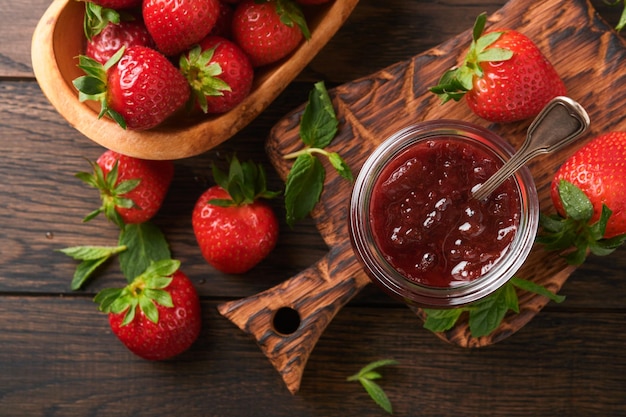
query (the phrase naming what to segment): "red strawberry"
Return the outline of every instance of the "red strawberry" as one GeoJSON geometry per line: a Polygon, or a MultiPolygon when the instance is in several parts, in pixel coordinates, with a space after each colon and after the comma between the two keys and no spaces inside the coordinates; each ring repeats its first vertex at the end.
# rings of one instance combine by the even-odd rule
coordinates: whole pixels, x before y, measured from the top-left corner
{"type": "Polygon", "coordinates": [[[259,198],[273,198],[277,193],[266,190],[265,175],[262,167],[251,163],[240,164],[237,158],[232,158],[228,176],[213,166],[213,173],[217,184],[204,192],[195,205],[192,216],[193,229],[202,254],[208,263],[222,272],[236,274],[248,271],[268,255],[274,249],[278,236],[278,221],[271,207],[259,198]]]}
{"type": "Polygon", "coordinates": [[[105,214],[107,218],[123,228],[124,224],[133,224],[147,222],[157,213],[162,204],[174,174],[174,164],[170,161],[157,161],[145,160],[119,154],[108,149],[98,159],[95,163],[92,162],[93,173],[81,172],[76,176],[91,186],[100,190],[102,203],[101,207],[88,215],[85,220],[89,220],[101,213],[105,214]]]}
{"type": "Polygon", "coordinates": [[[163,55],[151,48],[140,46],[132,46],[128,48],[122,48],[104,65],[84,55],[79,56],[79,65],[87,75],[74,79],[74,85],[79,91],[79,100],[95,100],[100,102],[102,107],[98,118],[106,114],[117,122],[121,127],[136,130],[144,130],[157,126],[183,107],[190,95],[190,88],[185,78],[175,66],[163,55]]]}
{"type": "Polygon", "coordinates": [[[290,0],[270,0],[263,2],[258,2],[254,0],[245,0],[238,5],[233,16],[232,30],[234,40],[244,51],[249,56],[254,67],[266,65],[277,61],[288,55],[299,45],[303,38],[310,39],[310,34],[305,19],[300,8],[290,0]]]}
{"type": "Polygon", "coordinates": [[[568,259],[574,264],[582,264],[588,250],[597,255],[609,254],[626,239],[626,156],[626,132],[610,132],[596,137],[573,154],[557,171],[551,185],[551,197],[559,216],[543,216],[542,225],[545,232],[538,241],[546,244],[549,249],[563,250],[573,246],[576,250],[570,254],[568,259]]]}
{"type": "Polygon", "coordinates": [[[224,37],[231,40],[232,34],[232,21],[234,13],[234,7],[230,4],[222,0],[219,3],[219,12],[217,20],[213,28],[209,34],[211,35],[215,35],[224,37]]]}
{"type": "Polygon", "coordinates": [[[550,100],[557,96],[567,95],[565,86],[554,68],[529,37],[511,29],[493,30],[483,34],[486,18],[486,14],[481,14],[477,19],[474,27],[472,44],[463,64],[446,72],[437,85],[430,90],[440,96],[444,103],[451,99],[458,101],[464,96],[469,107],[478,116],[493,122],[512,122],[535,117],[550,100]]]}
{"type": "Polygon", "coordinates": [[[201,309],[198,295],[192,283],[186,275],[178,270],[180,262],[172,260],[163,260],[151,264],[146,271],[123,289],[106,289],[98,293],[94,299],[100,306],[100,310],[108,314],[110,326],[113,332],[126,347],[135,354],[147,360],[164,360],[184,352],[196,341],[201,329],[201,309]]]}
{"type": "Polygon", "coordinates": [[[219,16],[219,0],[144,0],[142,7],[142,13],[147,28],[160,51],[169,56],[176,55],[184,51],[204,38],[213,28],[219,16]]]}
{"type": "Polygon", "coordinates": [[[210,35],[197,46],[180,57],[180,70],[186,76],[189,83],[200,107],[205,113],[222,113],[231,109],[241,102],[249,93],[251,89],[254,75],[253,69],[247,56],[236,44],[224,38],[210,35]]]}
{"type": "Polygon", "coordinates": [[[127,21],[123,20],[117,24],[110,22],[96,34],[87,42],[85,53],[88,57],[92,58],[100,63],[104,64],[123,46],[128,47],[136,45],[149,47],[153,47],[154,43],[142,21],[138,20],[127,21]]]}

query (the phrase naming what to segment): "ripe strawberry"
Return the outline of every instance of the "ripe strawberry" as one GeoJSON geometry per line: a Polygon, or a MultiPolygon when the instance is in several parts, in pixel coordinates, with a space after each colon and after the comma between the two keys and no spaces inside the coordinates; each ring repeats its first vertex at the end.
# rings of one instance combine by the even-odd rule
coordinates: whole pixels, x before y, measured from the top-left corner
{"type": "Polygon", "coordinates": [[[259,198],[274,198],[279,193],[267,191],[266,187],[265,174],[261,166],[256,165],[251,162],[240,164],[236,157],[232,158],[228,175],[213,166],[213,175],[218,185],[213,186],[206,190],[197,201],[192,214],[192,226],[202,254],[208,263],[222,272],[236,274],[248,271],[268,255],[274,249],[278,236],[278,221],[271,207],[259,198]]]}
{"type": "Polygon", "coordinates": [[[232,39],[232,21],[234,13],[234,6],[222,0],[219,3],[219,11],[217,20],[211,31],[208,35],[214,35],[221,36],[228,39],[232,39]]]}
{"type": "Polygon", "coordinates": [[[303,38],[309,39],[310,35],[304,15],[298,5],[289,0],[269,0],[262,2],[251,0],[245,0],[238,5],[233,16],[232,31],[233,38],[249,57],[254,67],[258,67],[278,61],[288,55],[299,45],[303,38]]]}
{"type": "Polygon", "coordinates": [[[136,130],[144,130],[157,126],[183,107],[190,95],[190,88],[185,78],[175,66],[164,56],[153,49],[141,46],[132,46],[128,48],[123,47],[108,61],[103,65],[84,55],[79,56],[79,66],[87,75],[74,79],[74,85],[79,91],[79,101],[94,100],[101,102],[99,118],[106,114],[118,123],[121,127],[136,130]]]}
{"type": "Polygon", "coordinates": [[[236,44],[222,37],[209,35],[200,44],[181,56],[179,65],[181,71],[187,78],[200,108],[206,113],[222,113],[231,109],[241,102],[249,93],[251,89],[254,75],[252,66],[247,56],[236,44]]]}
{"type": "Polygon", "coordinates": [[[174,164],[170,161],[157,161],[145,160],[119,154],[108,149],[95,162],[91,162],[93,173],[82,172],[75,175],[89,185],[100,190],[102,206],[88,215],[84,220],[87,221],[102,213],[110,220],[122,228],[127,224],[143,223],[151,219],[160,209],[174,174],[174,164]]]}
{"type": "Polygon", "coordinates": [[[110,326],[113,332],[126,347],[135,354],[147,360],[165,360],[186,351],[196,340],[201,330],[201,309],[198,295],[192,283],[186,275],[179,270],[180,262],[173,260],[162,260],[151,264],[146,271],[123,289],[116,288],[106,289],[98,293],[93,300],[100,305],[100,310],[108,314],[110,326]]]}
{"type": "Polygon", "coordinates": [[[492,30],[482,34],[487,19],[485,14],[481,14],[476,21],[473,33],[473,41],[462,65],[447,71],[440,80],[438,85],[429,89],[441,98],[444,103],[451,99],[458,101],[464,96],[469,107],[478,116],[493,122],[512,122],[535,117],[550,100],[557,96],[566,95],[566,88],[556,71],[534,43],[528,37],[512,29],[492,30]]]}
{"type": "Polygon", "coordinates": [[[213,28],[219,16],[219,0],[144,0],[142,7],[142,12],[145,23],[159,50],[166,55],[171,56],[181,53],[204,38],[213,28]]]}
{"type": "Polygon", "coordinates": [[[133,20],[129,21],[123,20],[116,24],[110,22],[89,39],[86,46],[85,55],[93,59],[104,65],[122,46],[128,47],[136,45],[150,47],[154,47],[154,43],[142,21],[138,20],[133,20]]]}
{"type": "Polygon", "coordinates": [[[563,163],[556,173],[551,184],[551,198],[559,216],[544,216],[541,221],[545,232],[538,241],[547,245],[548,249],[563,250],[574,246],[576,250],[569,255],[568,259],[574,264],[582,264],[588,250],[597,255],[603,255],[613,252],[626,238],[626,164],[626,132],[610,132],[598,136],[581,148],[563,163]]]}

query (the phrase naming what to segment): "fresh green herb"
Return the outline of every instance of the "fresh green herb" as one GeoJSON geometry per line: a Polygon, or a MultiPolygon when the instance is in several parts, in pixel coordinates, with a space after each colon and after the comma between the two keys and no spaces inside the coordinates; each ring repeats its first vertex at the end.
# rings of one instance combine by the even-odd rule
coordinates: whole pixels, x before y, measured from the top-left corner
{"type": "Polygon", "coordinates": [[[115,255],[127,250],[127,246],[123,245],[117,246],[75,246],[58,250],[74,259],[82,261],[76,268],[71,284],[71,290],[79,290],[83,285],[99,266],[115,255]]]}
{"type": "Polygon", "coordinates": [[[142,273],[154,262],[164,260],[171,260],[171,255],[168,242],[160,229],[151,222],[145,222],[138,224],[128,224],[120,233],[119,240],[119,244],[127,247],[128,249],[120,254],[119,258],[121,270],[129,283],[142,273]]]}
{"type": "Polygon", "coordinates": [[[584,262],[588,253],[600,256],[608,255],[617,249],[626,239],[626,234],[619,235],[608,239],[603,238],[607,224],[612,212],[606,205],[602,206],[601,216],[596,223],[589,224],[594,212],[593,205],[585,193],[573,184],[564,180],[560,180],[558,187],[559,194],[566,216],[540,214],[540,223],[543,229],[536,240],[537,242],[545,245],[546,250],[555,251],[565,251],[565,258],[570,265],[579,265],[584,262]]]}
{"type": "Polygon", "coordinates": [[[347,381],[359,381],[370,396],[376,403],[387,412],[391,414],[393,412],[391,403],[388,397],[382,388],[374,380],[382,378],[382,375],[376,370],[383,366],[396,365],[399,363],[392,359],[383,359],[371,363],[362,368],[359,372],[347,378],[347,381]]]}
{"type": "Polygon", "coordinates": [[[311,212],[319,200],[322,191],[326,173],[323,165],[317,156],[323,156],[327,158],[335,170],[345,179],[352,181],[353,177],[351,170],[338,153],[325,150],[336,136],[338,128],[338,121],[331,100],[323,82],[314,83],[314,89],[310,92],[309,97],[301,118],[299,135],[306,148],[286,155],[284,159],[296,159],[287,177],[285,192],[286,220],[290,228],[297,221],[302,219],[311,212]]]}
{"type": "Polygon", "coordinates": [[[456,323],[463,313],[467,312],[469,316],[468,321],[469,327],[472,337],[480,337],[489,335],[498,328],[509,310],[519,314],[519,303],[516,288],[542,295],[557,303],[564,301],[564,296],[554,294],[542,286],[527,280],[514,277],[502,287],[489,296],[470,305],[452,309],[441,310],[437,309],[423,309],[427,316],[423,327],[434,332],[441,332],[451,329],[456,323]]]}

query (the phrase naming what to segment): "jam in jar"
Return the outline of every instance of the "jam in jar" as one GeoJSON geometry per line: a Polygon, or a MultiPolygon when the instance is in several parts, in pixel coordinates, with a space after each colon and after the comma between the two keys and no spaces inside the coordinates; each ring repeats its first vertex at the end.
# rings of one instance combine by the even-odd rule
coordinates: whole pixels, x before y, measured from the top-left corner
{"type": "Polygon", "coordinates": [[[390,136],[366,161],[357,178],[350,203],[350,226],[351,238],[356,257],[363,265],[370,278],[388,292],[411,304],[428,307],[451,307],[471,303],[500,288],[520,267],[530,251],[536,234],[539,210],[537,195],[530,171],[525,167],[512,176],[483,201],[472,198],[472,192],[496,172],[513,153],[512,147],[492,132],[464,122],[442,120],[419,123],[390,136]]]}

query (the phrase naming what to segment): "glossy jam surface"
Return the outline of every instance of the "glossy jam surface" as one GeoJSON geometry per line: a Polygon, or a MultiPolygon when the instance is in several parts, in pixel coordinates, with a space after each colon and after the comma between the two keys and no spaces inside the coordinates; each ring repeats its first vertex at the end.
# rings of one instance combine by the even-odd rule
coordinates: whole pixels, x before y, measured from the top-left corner
{"type": "Polygon", "coordinates": [[[369,215],[376,245],[390,265],[409,280],[419,284],[434,287],[452,287],[476,279],[488,271],[508,249],[519,225],[520,215],[519,195],[513,179],[509,179],[502,185],[485,201],[478,201],[470,197],[473,186],[482,183],[502,165],[500,159],[488,150],[459,138],[449,137],[437,137],[413,145],[394,158],[382,171],[373,188],[369,215]]]}

